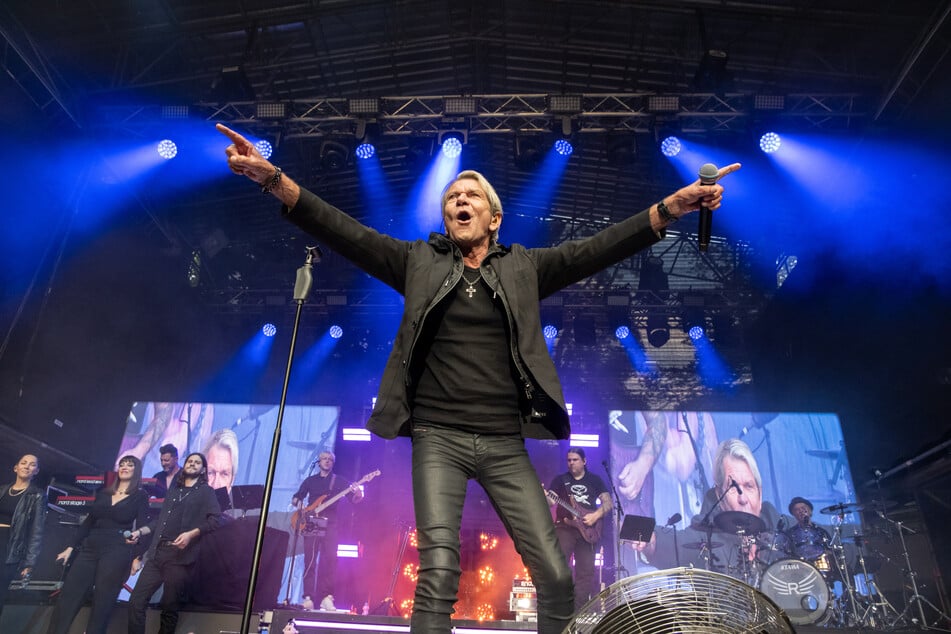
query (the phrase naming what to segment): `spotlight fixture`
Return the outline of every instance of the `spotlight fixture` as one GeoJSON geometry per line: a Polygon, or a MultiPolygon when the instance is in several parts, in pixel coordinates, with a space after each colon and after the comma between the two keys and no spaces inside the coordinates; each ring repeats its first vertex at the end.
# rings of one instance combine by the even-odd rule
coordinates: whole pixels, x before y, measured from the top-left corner
{"type": "Polygon", "coordinates": [[[781,138],[776,132],[767,132],[760,137],[759,142],[760,149],[765,153],[770,154],[778,151],[781,145],[781,138]]]}
{"type": "Polygon", "coordinates": [[[355,150],[355,155],[360,159],[365,160],[371,158],[375,155],[375,148],[373,144],[366,142],[362,142],[355,150]]]}
{"type": "Polygon", "coordinates": [[[175,143],[167,138],[158,143],[157,150],[159,156],[167,160],[174,158],[177,154],[177,147],[175,143]]]}
{"type": "Polygon", "coordinates": [[[272,156],[273,150],[271,143],[266,140],[260,140],[256,142],[255,141],[254,146],[262,156],[264,159],[268,159],[272,156]]]}
{"type": "Polygon", "coordinates": [[[474,97],[445,97],[443,106],[444,114],[448,115],[473,114],[477,114],[477,99],[474,97]]]}
{"type": "Polygon", "coordinates": [[[457,158],[462,152],[463,146],[466,141],[466,136],[464,132],[460,131],[448,131],[440,134],[439,141],[443,154],[448,158],[457,158]]]}
{"type": "Polygon", "coordinates": [[[650,112],[661,113],[678,112],[680,108],[680,97],[677,95],[649,95],[648,100],[647,107],[650,112]]]}
{"type": "Polygon", "coordinates": [[[631,333],[629,327],[623,325],[617,327],[615,331],[615,335],[618,340],[623,340],[629,337],[631,333]]]}
{"type": "Polygon", "coordinates": [[[629,134],[615,134],[608,137],[607,145],[607,155],[608,159],[612,164],[621,166],[626,165],[631,165],[636,161],[638,153],[638,148],[636,136],[629,134]]]}
{"type": "Polygon", "coordinates": [[[755,95],[753,105],[754,109],[759,110],[783,110],[785,107],[785,99],[784,95],[755,95]]]}
{"type": "Polygon", "coordinates": [[[687,299],[685,299],[685,305],[683,311],[683,331],[688,334],[691,339],[695,341],[703,337],[705,332],[705,314],[702,305],[689,305],[687,299]]]}
{"type": "Polygon", "coordinates": [[[277,331],[277,327],[271,322],[266,322],[262,327],[262,334],[267,337],[272,337],[276,335],[277,331]]]}
{"type": "Polygon", "coordinates": [[[346,163],[349,151],[347,147],[340,143],[328,140],[321,143],[320,156],[320,163],[322,168],[327,171],[337,171],[343,168],[346,163]]]}
{"type": "Polygon", "coordinates": [[[348,105],[349,113],[353,115],[360,114],[377,114],[379,111],[379,99],[375,98],[352,98],[348,100],[348,105]]]}
{"type": "Polygon", "coordinates": [[[530,171],[536,169],[541,163],[547,151],[551,147],[550,141],[539,134],[524,135],[517,135],[515,138],[515,163],[518,168],[525,171],[530,171]]]}
{"type": "Polygon", "coordinates": [[[666,157],[671,158],[676,156],[682,151],[682,144],[679,138],[675,136],[668,136],[662,140],[660,144],[661,153],[666,157]]]}
{"type": "Polygon", "coordinates": [[[569,140],[564,138],[560,139],[557,139],[554,144],[554,148],[557,153],[562,156],[569,157],[573,152],[573,146],[569,140]]]}
{"type": "Polygon", "coordinates": [[[256,117],[258,119],[284,119],[286,112],[286,105],[283,103],[258,103],[255,105],[256,117]]]}
{"type": "Polygon", "coordinates": [[[666,316],[659,313],[649,313],[647,319],[647,338],[649,343],[654,347],[658,348],[666,344],[670,337],[668,320],[666,316]]]}
{"type": "Polygon", "coordinates": [[[186,105],[167,105],[161,107],[161,118],[166,119],[187,119],[189,115],[189,107],[186,105]]]}
{"type": "Polygon", "coordinates": [[[333,324],[329,329],[329,335],[334,339],[340,339],[343,335],[343,329],[339,325],[333,324]]]}
{"type": "Polygon", "coordinates": [[[546,324],[543,328],[543,334],[546,340],[552,340],[556,337],[558,333],[558,329],[554,325],[550,324],[546,324]]]}
{"type": "Polygon", "coordinates": [[[560,95],[549,95],[548,100],[548,110],[552,113],[579,113],[582,109],[582,97],[579,95],[571,95],[564,94],[560,95]]]}

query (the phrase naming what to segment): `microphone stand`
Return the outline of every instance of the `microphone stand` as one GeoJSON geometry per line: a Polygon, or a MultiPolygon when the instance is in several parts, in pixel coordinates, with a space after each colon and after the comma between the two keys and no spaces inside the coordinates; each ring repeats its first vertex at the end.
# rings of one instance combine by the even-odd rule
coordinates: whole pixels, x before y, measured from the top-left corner
{"type": "MultiPolygon", "coordinates": [[[[611,474],[606,461],[601,462],[605,470],[614,498],[616,517],[615,525],[616,531],[614,542],[615,568],[616,575],[615,582],[627,576],[627,569],[622,565],[620,553],[621,549],[620,542],[620,528],[623,522],[624,513],[621,499],[617,491],[611,474]],[[625,574],[622,578],[621,574],[622,570],[625,574]]],[[[635,574],[637,569],[637,555],[635,552],[635,574]]]]}
{"type": "Polygon", "coordinates": [[[248,586],[240,630],[240,634],[248,634],[253,606],[254,593],[259,571],[271,495],[276,467],[289,382],[303,305],[309,295],[313,282],[312,270],[314,262],[320,262],[321,252],[318,246],[305,247],[306,253],[304,265],[298,269],[294,292],[294,299],[297,304],[288,357],[273,437],[264,490],[261,513],[259,519],[248,586]]]}
{"type": "Polygon", "coordinates": [[[707,548],[710,554],[708,561],[707,570],[710,570],[714,555],[711,545],[712,541],[713,525],[708,521],[714,510],[718,508],[720,503],[729,491],[729,486],[723,493],[718,496],[716,501],[706,513],[700,522],[696,526],[703,528],[706,532],[707,536],[707,548]]]}

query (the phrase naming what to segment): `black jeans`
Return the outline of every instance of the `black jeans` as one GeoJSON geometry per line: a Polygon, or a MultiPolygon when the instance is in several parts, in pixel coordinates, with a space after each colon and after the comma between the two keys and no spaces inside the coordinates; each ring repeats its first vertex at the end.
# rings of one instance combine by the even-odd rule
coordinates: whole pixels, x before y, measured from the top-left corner
{"type": "Polygon", "coordinates": [[[147,561],[131,594],[129,601],[129,619],[128,630],[129,634],[145,634],[147,608],[150,599],[157,589],[165,583],[160,603],[161,611],[159,634],[174,634],[179,616],[179,611],[185,599],[185,589],[193,565],[181,563],[181,553],[177,547],[160,545],[154,550],[154,558],[147,561]]]}
{"type": "Polygon", "coordinates": [[[67,634],[90,589],[94,589],[91,613],[86,628],[86,634],[105,634],[108,628],[109,618],[124,582],[129,576],[132,558],[132,550],[117,529],[93,529],[85,540],[68,573],[55,609],[49,632],[53,634],[67,634]]]}
{"type": "Polygon", "coordinates": [[[411,627],[412,634],[448,634],[451,630],[451,618],[461,575],[459,530],[468,480],[475,479],[486,491],[531,575],[537,590],[538,634],[559,634],[571,618],[573,610],[573,588],[571,572],[559,547],[548,504],[521,437],[517,435],[480,435],[416,424],[413,431],[412,478],[420,564],[411,627]]]}
{"type": "Polygon", "coordinates": [[[304,536],[304,571],[302,577],[302,584],[303,596],[310,596],[317,607],[326,595],[334,595],[335,577],[338,557],[337,552],[339,539],[336,518],[328,522],[323,536],[304,536]]]}
{"type": "Polygon", "coordinates": [[[591,597],[598,593],[598,589],[596,581],[596,545],[586,542],[581,532],[573,526],[561,524],[555,528],[560,547],[567,561],[574,555],[575,610],[579,609],[585,605],[591,597]]]}

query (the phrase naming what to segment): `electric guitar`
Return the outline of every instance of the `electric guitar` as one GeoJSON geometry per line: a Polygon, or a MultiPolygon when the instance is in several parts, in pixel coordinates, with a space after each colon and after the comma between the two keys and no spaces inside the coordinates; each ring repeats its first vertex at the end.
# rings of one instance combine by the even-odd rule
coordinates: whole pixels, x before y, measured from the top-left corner
{"type": "Polygon", "coordinates": [[[352,487],[358,486],[366,483],[370,481],[381,474],[381,470],[376,470],[365,475],[359,480],[327,500],[327,495],[321,496],[312,502],[305,508],[293,512],[290,520],[292,529],[298,531],[303,531],[307,524],[306,517],[311,514],[316,515],[334,504],[342,498],[350,493],[352,487]]]}
{"type": "Polygon", "coordinates": [[[546,490],[545,494],[551,501],[557,504],[572,516],[568,518],[565,518],[564,522],[576,528],[581,534],[584,540],[588,543],[594,544],[600,541],[602,532],[602,519],[598,519],[594,525],[588,526],[584,524],[583,519],[586,513],[579,508],[576,501],[570,497],[570,503],[563,500],[554,491],[546,490]]]}

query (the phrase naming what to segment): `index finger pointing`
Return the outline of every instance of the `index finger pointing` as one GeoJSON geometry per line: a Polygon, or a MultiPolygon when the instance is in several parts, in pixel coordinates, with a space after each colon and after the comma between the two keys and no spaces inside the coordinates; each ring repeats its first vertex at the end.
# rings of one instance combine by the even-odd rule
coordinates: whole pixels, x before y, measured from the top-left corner
{"type": "Polygon", "coordinates": [[[237,146],[242,146],[249,147],[253,145],[244,137],[240,134],[220,123],[216,124],[216,129],[227,137],[237,146]]]}
{"type": "Polygon", "coordinates": [[[718,181],[727,175],[740,169],[742,163],[733,163],[733,164],[723,167],[718,170],[718,175],[717,179],[718,181]]]}

